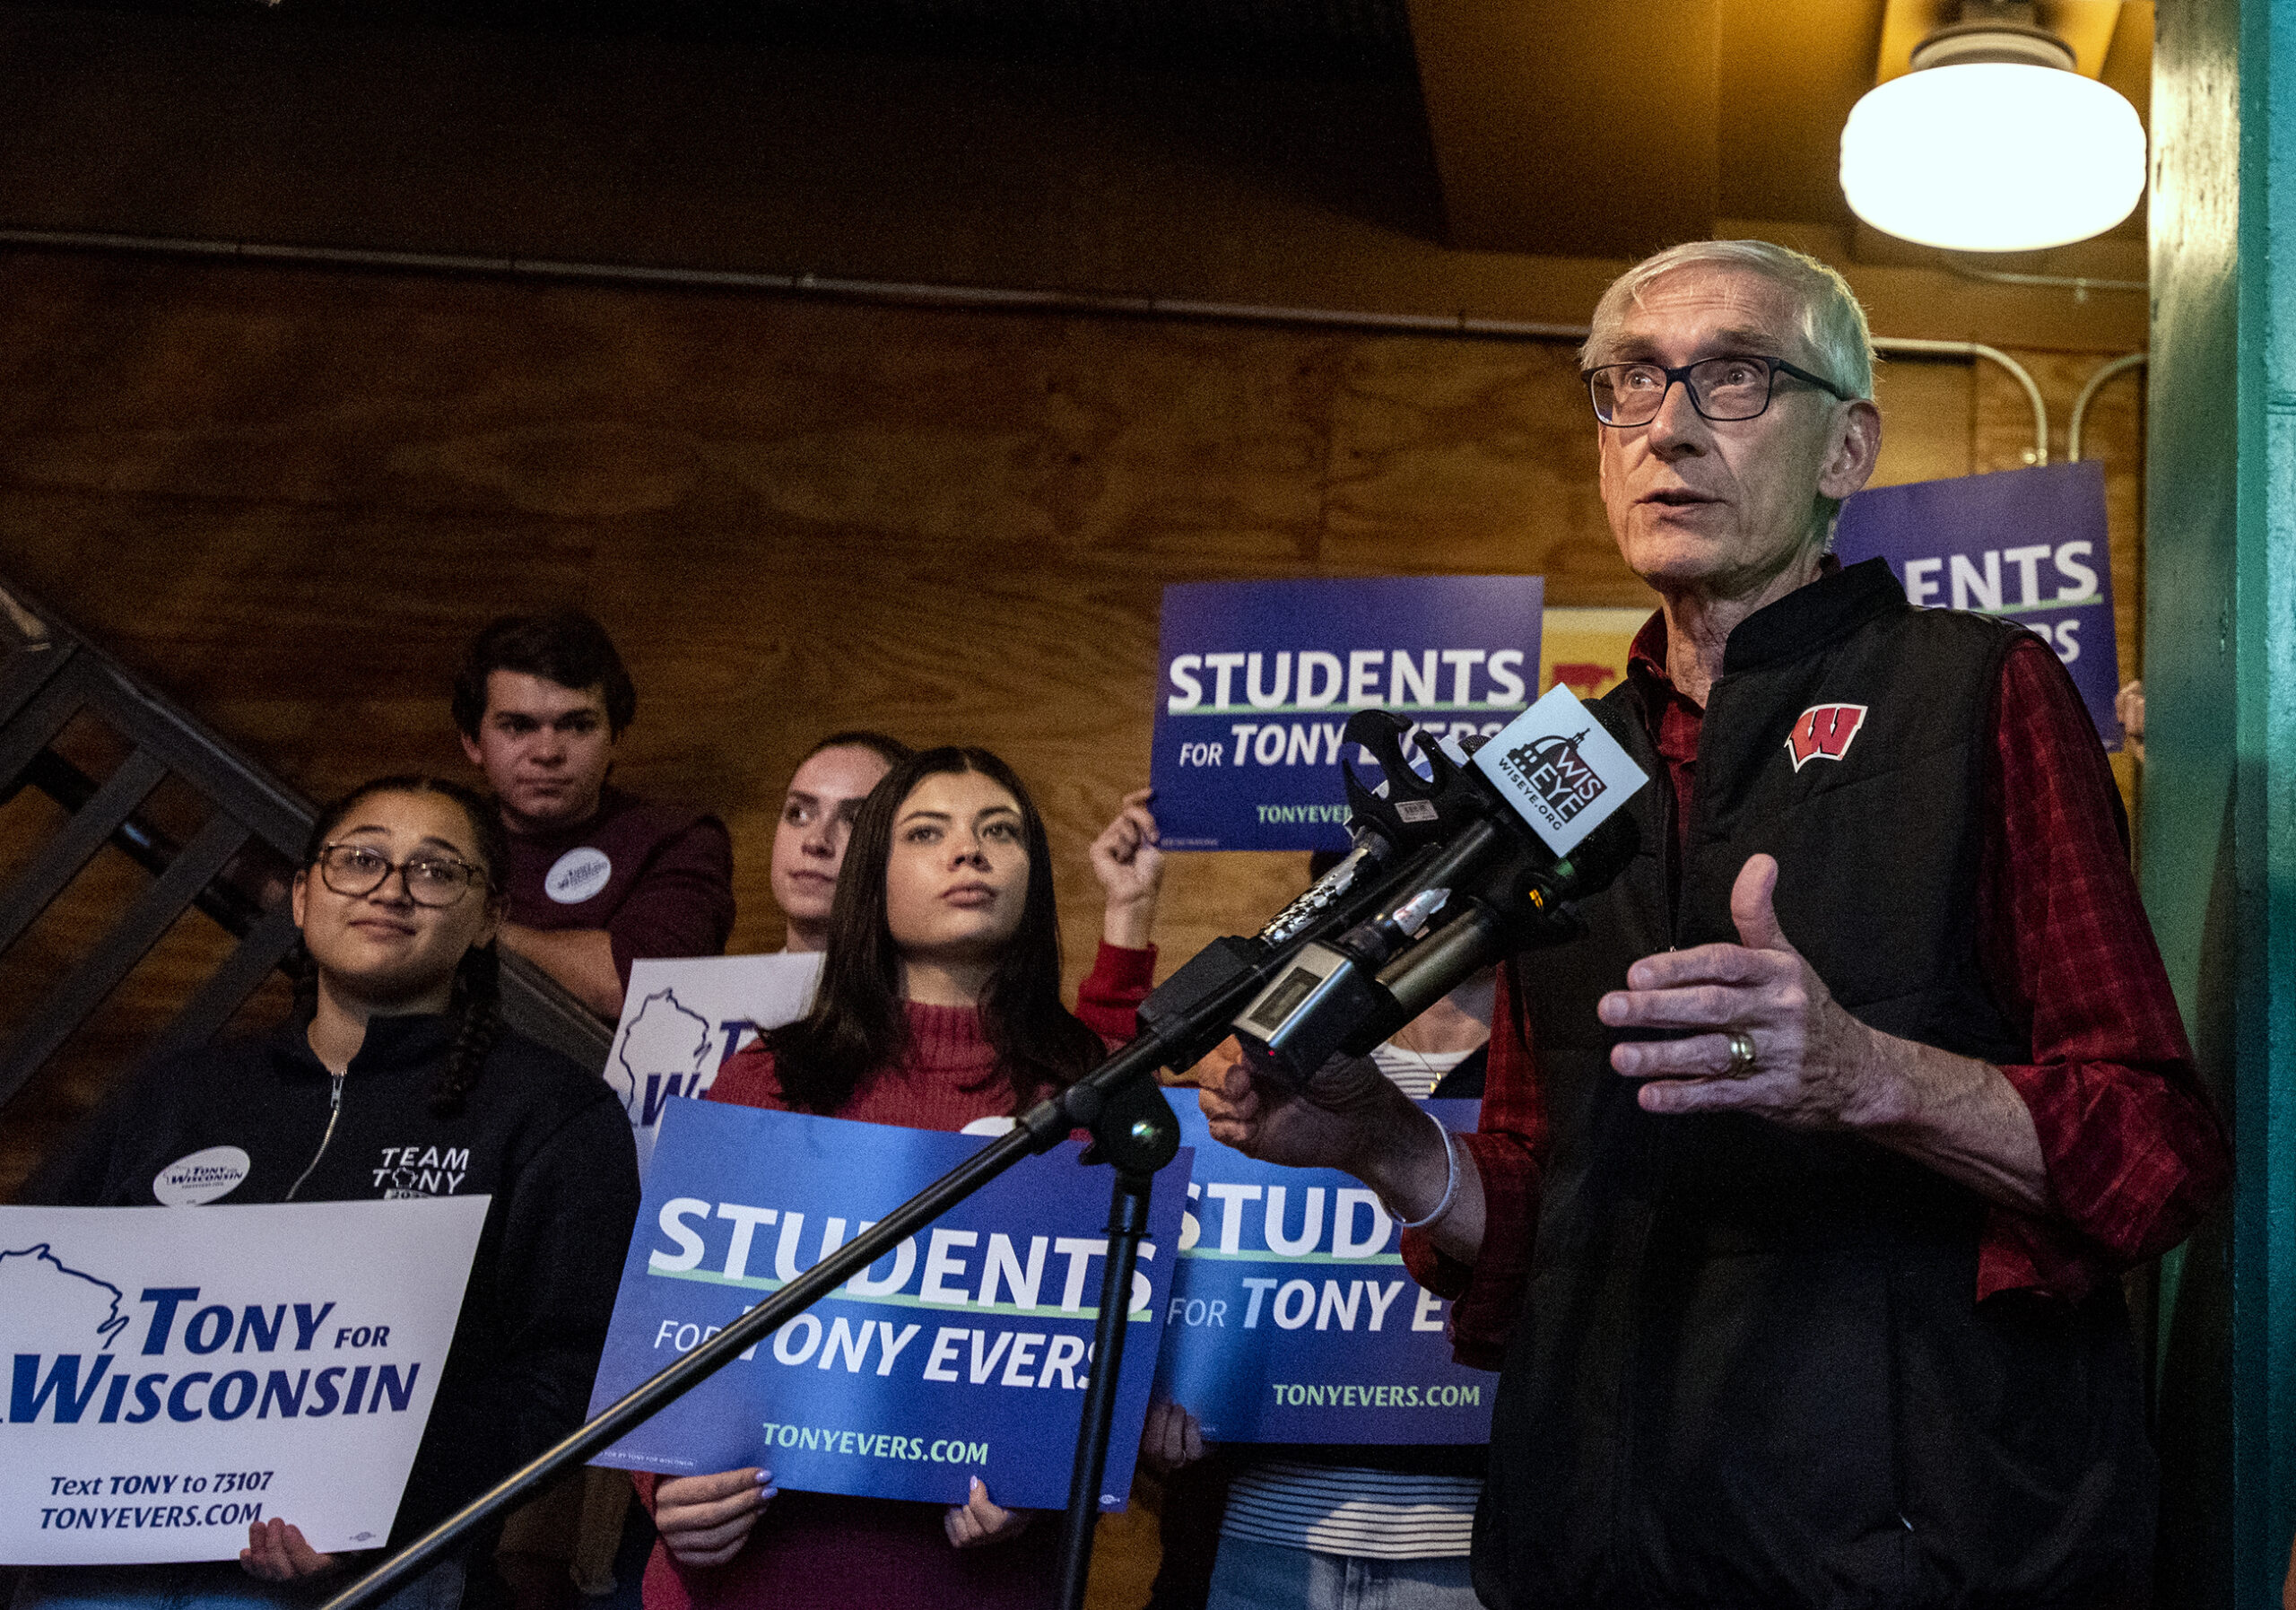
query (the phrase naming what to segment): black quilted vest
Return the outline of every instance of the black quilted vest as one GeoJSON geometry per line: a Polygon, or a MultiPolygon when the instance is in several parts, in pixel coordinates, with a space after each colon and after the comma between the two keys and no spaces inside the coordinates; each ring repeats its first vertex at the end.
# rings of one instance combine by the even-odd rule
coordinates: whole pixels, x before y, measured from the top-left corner
{"type": "Polygon", "coordinates": [[[1912,609],[1878,560],[1818,580],[1752,616],[1733,633],[1700,728],[1694,811],[1674,898],[1673,796],[1632,679],[1601,701],[1597,712],[1653,780],[1637,797],[1642,854],[1592,907],[1588,938],[1517,958],[1515,981],[1544,1076],[1552,1134],[1529,1287],[1497,1396],[1490,1483],[1478,1521],[1474,1580],[1488,1603],[1511,1610],[1549,1606],[2103,1606],[2129,1599],[2149,1574],[2154,1483],[2136,1358],[2119,1291],[2109,1284],[2078,1305],[2022,1292],[1974,1301],[1984,1202],[1943,1177],[1857,1136],[1796,1133],[1751,1117],[1646,1115],[1606,1060],[1612,1040],[1593,1007],[1641,954],[1736,938],[1727,898],[1749,855],[1778,857],[1780,924],[1843,1006],[1876,1029],[1996,1063],[2025,1060],[2029,1036],[1995,1001],[1978,964],[1974,918],[1994,701],[2015,627],[1974,614],[1912,609]],[[1794,727],[1813,709],[1841,753],[1795,762],[1794,727]],[[1845,747],[1831,709],[1865,707],[1845,747]]]}

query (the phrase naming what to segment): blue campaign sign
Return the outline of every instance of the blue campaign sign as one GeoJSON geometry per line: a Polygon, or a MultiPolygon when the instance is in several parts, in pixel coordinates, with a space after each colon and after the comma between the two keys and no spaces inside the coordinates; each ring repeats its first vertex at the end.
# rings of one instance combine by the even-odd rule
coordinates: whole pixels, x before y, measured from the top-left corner
{"type": "Polygon", "coordinates": [[[1544,583],[1538,577],[1488,576],[1171,585],[1164,588],[1151,779],[1166,849],[1344,849],[1348,813],[1340,763],[1341,735],[1350,712],[1376,706],[1416,718],[1421,729],[1436,735],[1492,735],[1536,698],[1544,583]]]}
{"type": "MultiPolygon", "coordinates": [[[[1112,1176],[1106,1168],[1081,1166],[1074,1142],[1019,1165],[608,1449],[595,1463],[677,1475],[764,1466],[782,1486],[844,1494],[954,1503],[976,1474],[1003,1506],[1063,1507],[1089,1371],[1112,1176]]],[[[591,1402],[593,1415],[986,1144],[983,1138],[683,1100],[667,1104],[591,1402]]],[[[1121,1508],[1143,1427],[1180,1215],[1189,1164],[1187,1152],[1157,1176],[1133,1298],[1101,1505],[1121,1508]]]]}
{"type": "Polygon", "coordinates": [[[1844,502],[1834,544],[1843,564],[1883,556],[1916,605],[1969,609],[2013,617],[2046,639],[2066,666],[2108,749],[2119,749],[2122,735],[2113,706],[2119,682],[2102,465],[2092,460],[1863,491],[1844,502]]]}
{"type": "MultiPolygon", "coordinates": [[[[1403,1267],[1397,1232],[1374,1194],[1348,1174],[1261,1163],[1213,1140],[1191,1092],[1169,1092],[1196,1158],[1157,1380],[1157,1394],[1194,1412],[1208,1439],[1230,1443],[1388,1444],[1482,1443],[1489,1440],[1494,1377],[1454,1362],[1444,1327],[1447,1304],[1416,1284],[1403,1267]]],[[[1478,1101],[1447,1100],[1421,1102],[1448,1128],[1470,1131],[1477,1122],[1478,1101]]]]}

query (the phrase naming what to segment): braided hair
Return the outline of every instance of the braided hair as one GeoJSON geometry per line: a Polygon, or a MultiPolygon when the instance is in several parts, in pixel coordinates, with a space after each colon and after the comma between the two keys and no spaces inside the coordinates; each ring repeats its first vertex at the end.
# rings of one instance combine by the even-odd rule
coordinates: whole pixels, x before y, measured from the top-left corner
{"type": "Polygon", "coordinates": [[[465,1095],[475,1085],[503,1027],[500,1001],[500,954],[491,942],[470,947],[457,966],[448,1010],[459,1018],[456,1038],[428,1104],[434,1116],[449,1117],[460,1113],[465,1095]]]}
{"type": "MultiPolygon", "coordinates": [[[[469,946],[456,965],[448,1010],[457,1018],[457,1034],[429,1101],[430,1110],[438,1117],[457,1114],[504,1029],[500,1003],[500,957],[494,943],[469,946]]],[[[320,852],[358,804],[384,794],[437,795],[451,800],[465,815],[488,882],[487,899],[495,899],[509,857],[508,839],[497,811],[477,792],[457,781],[426,775],[404,774],[373,779],[352,789],[321,812],[305,848],[304,867],[315,867],[320,852]]],[[[308,950],[300,944],[289,964],[300,1008],[316,1002],[317,968],[308,950]]]]}

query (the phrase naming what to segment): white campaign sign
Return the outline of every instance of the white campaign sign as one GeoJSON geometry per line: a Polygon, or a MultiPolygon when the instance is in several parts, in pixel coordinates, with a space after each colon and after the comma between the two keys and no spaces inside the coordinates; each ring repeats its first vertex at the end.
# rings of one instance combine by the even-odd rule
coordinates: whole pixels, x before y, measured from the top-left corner
{"type": "Polygon", "coordinates": [[[604,1076],[631,1116],[641,1172],[648,1162],[665,1101],[675,1097],[697,1098],[708,1090],[723,1063],[760,1031],[794,1021],[810,1008],[822,963],[821,954],[772,954],[639,961],[634,963],[622,1015],[608,1055],[604,1076]]]}
{"type": "Polygon", "coordinates": [[[1474,763],[1503,793],[1556,856],[1565,856],[1629,799],[1648,779],[1643,772],[1566,684],[1560,683],[1474,753],[1474,763]]]}
{"type": "Polygon", "coordinates": [[[253,1520],[284,1518],[320,1552],[378,1546],[387,1536],[439,1385],[489,1200],[483,1196],[418,1200],[145,1208],[0,1207],[0,1353],[8,1362],[4,1462],[0,1460],[0,1564],[149,1563],[236,1558],[253,1520]]]}

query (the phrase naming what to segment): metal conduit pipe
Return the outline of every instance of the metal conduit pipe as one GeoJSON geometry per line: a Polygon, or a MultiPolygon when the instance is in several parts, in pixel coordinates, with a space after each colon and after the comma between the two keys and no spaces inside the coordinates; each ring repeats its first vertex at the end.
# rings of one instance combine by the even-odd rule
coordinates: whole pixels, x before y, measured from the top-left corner
{"type": "Polygon", "coordinates": [[[2089,291],[2141,293],[2149,290],[2149,281],[2100,278],[2088,276],[2033,274],[1987,269],[1949,260],[1948,268],[1959,276],[1983,282],[2034,287],[2058,287],[2073,289],[2076,302],[2085,300],[2089,291]]]}
{"type": "Polygon", "coordinates": [[[2031,411],[2035,433],[2034,465],[2046,465],[2048,461],[2048,413],[2045,401],[2031,374],[2006,352],[1983,344],[1924,340],[1916,338],[1875,338],[1873,343],[1877,352],[1909,355],[1966,356],[1988,360],[2006,369],[2024,390],[2031,411]]]}
{"type": "MultiPolygon", "coordinates": [[[[1412,333],[1502,340],[1584,341],[1588,326],[1450,315],[1335,310],[1047,289],[1033,290],[883,281],[802,273],[791,274],[301,246],[192,238],[165,238],[98,232],[0,229],[0,246],[389,270],[706,289],[744,290],[925,306],[1034,312],[1183,318],[1388,333],[1412,333]]],[[[2005,352],[1980,343],[1875,336],[1876,351],[1903,356],[1990,361],[2006,370],[2025,390],[2035,420],[2034,463],[2048,462],[2048,413],[2033,376],[2005,352]]]]}
{"type": "Polygon", "coordinates": [[[2139,352],[2111,360],[2094,371],[2078,394],[2070,414],[2067,436],[2067,461],[2075,463],[2081,460],[2085,415],[2094,397],[2104,385],[2119,374],[2147,364],[2150,353],[2139,352]]]}

